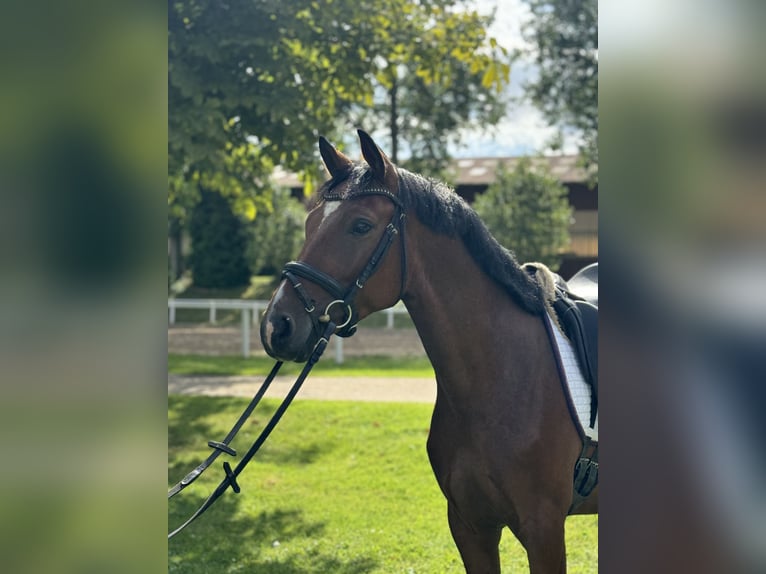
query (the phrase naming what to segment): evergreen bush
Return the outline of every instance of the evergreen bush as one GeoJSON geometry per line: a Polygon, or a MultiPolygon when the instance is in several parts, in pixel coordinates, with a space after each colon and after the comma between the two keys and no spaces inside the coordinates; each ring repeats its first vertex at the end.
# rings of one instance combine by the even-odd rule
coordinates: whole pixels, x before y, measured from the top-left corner
{"type": "Polygon", "coordinates": [[[572,209],[568,201],[566,188],[548,172],[533,166],[530,158],[522,158],[512,172],[500,166],[494,183],[482,194],[475,199],[473,206],[490,231],[501,244],[514,252],[520,263],[535,261],[542,262],[555,271],[560,267],[563,250],[570,244],[569,230],[572,209]]]}
{"type": "Polygon", "coordinates": [[[192,212],[189,229],[191,238],[192,248],[190,259],[194,285],[198,287],[211,288],[230,288],[249,284],[250,271],[245,255],[247,241],[243,221],[233,213],[227,200],[219,193],[209,192],[202,190],[201,199],[192,212]]]}

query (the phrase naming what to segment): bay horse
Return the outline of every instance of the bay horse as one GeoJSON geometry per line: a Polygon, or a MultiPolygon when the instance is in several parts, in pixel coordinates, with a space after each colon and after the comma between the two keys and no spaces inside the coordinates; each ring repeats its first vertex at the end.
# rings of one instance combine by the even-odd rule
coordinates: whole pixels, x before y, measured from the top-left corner
{"type": "MultiPolygon", "coordinates": [[[[565,397],[544,321],[545,305],[540,286],[492,236],[473,210],[445,185],[396,167],[365,132],[358,130],[364,162],[355,163],[321,137],[320,154],[331,177],[320,189],[306,222],[306,240],[297,261],[288,264],[261,323],[261,339],[268,355],[283,361],[305,362],[322,331],[321,324],[333,320],[341,336],[353,334],[355,323],[371,313],[391,306],[401,299],[408,310],[436,374],[437,393],[427,444],[429,461],[446,500],[449,527],[467,573],[500,573],[499,543],[503,526],[508,526],[526,550],[531,574],[566,573],[564,524],[573,500],[573,472],[582,444],[565,397]]],[[[598,486],[572,514],[597,513],[598,486]]]]}

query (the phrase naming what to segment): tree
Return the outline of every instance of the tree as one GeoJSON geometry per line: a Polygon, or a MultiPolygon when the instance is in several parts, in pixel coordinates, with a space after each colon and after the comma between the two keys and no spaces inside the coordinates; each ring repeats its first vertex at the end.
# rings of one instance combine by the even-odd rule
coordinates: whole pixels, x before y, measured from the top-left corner
{"type": "Polygon", "coordinates": [[[409,0],[274,0],[219,2],[215,0],[169,0],[169,200],[171,216],[183,220],[203,189],[223,194],[237,211],[250,218],[268,203],[268,175],[276,163],[292,171],[307,172],[307,181],[319,176],[315,142],[320,134],[332,136],[337,128],[370,120],[369,109],[390,128],[394,157],[401,135],[419,155],[444,156],[445,137],[467,124],[498,122],[502,108],[497,96],[507,81],[510,67],[506,51],[485,34],[491,18],[467,9],[468,0],[431,0],[414,3],[409,0]],[[388,107],[374,107],[379,94],[387,94],[388,107]]]}
{"type": "Polygon", "coordinates": [[[532,17],[525,30],[525,35],[533,46],[533,54],[540,73],[537,80],[526,86],[527,93],[544,114],[551,124],[566,128],[573,128],[582,134],[581,154],[586,166],[598,166],[598,7],[597,0],[525,0],[531,9],[532,17]]]}
{"type": "Polygon", "coordinates": [[[371,95],[367,63],[358,53],[364,42],[364,30],[350,28],[345,10],[356,5],[348,0],[292,0],[288,2],[273,0],[219,2],[215,0],[168,0],[169,131],[168,138],[169,202],[170,216],[183,221],[200,198],[201,189],[222,194],[237,212],[252,220],[258,210],[268,206],[269,195],[268,176],[276,163],[295,171],[309,171],[314,178],[319,174],[314,150],[319,133],[331,133],[337,118],[351,104],[371,95]]]}
{"type": "Polygon", "coordinates": [[[447,148],[451,138],[457,141],[461,128],[483,128],[497,124],[505,112],[505,104],[501,97],[502,90],[509,80],[510,56],[486,31],[495,16],[482,16],[462,0],[442,0],[420,3],[396,0],[387,2],[390,8],[375,15],[376,41],[368,48],[373,54],[374,104],[356,108],[355,123],[369,130],[387,131],[391,159],[396,163],[400,161],[399,152],[404,143],[409,150],[408,167],[416,171],[439,172],[449,158],[447,148]]]}
{"type": "Polygon", "coordinates": [[[275,165],[303,173],[308,189],[320,177],[315,144],[320,133],[332,137],[338,129],[370,119],[366,111],[393,120],[388,123],[395,150],[402,135],[419,157],[445,158],[447,138],[461,127],[474,123],[493,123],[499,119],[501,107],[498,96],[510,73],[507,53],[485,34],[490,19],[466,8],[468,0],[314,0],[228,0],[168,0],[169,129],[168,133],[169,227],[178,242],[178,229],[187,225],[190,214],[204,192],[217,193],[227,200],[235,213],[251,221],[259,213],[269,213],[272,190],[268,178],[275,165]],[[388,94],[389,108],[374,108],[377,94],[388,94]]]}
{"type": "MultiPolygon", "coordinates": [[[[364,30],[349,29],[343,11],[345,2],[294,0],[288,3],[277,0],[219,2],[215,0],[168,0],[168,180],[169,231],[174,253],[180,253],[180,229],[188,227],[190,215],[205,191],[224,196],[236,214],[252,220],[259,211],[268,212],[271,190],[268,177],[276,163],[295,171],[308,172],[307,183],[318,176],[319,166],[314,157],[318,134],[331,133],[337,117],[349,105],[371,95],[366,64],[358,55],[358,46],[364,44],[364,30]]],[[[175,272],[181,269],[176,256],[175,272]]]]}
{"type": "Polygon", "coordinates": [[[569,243],[569,227],[572,211],[567,198],[567,190],[549,172],[534,168],[530,158],[522,158],[512,172],[500,166],[495,182],[482,194],[475,199],[473,206],[490,231],[501,244],[513,250],[520,262],[539,261],[556,271],[561,263],[561,252],[569,243]]]}
{"type": "Polygon", "coordinates": [[[304,240],[304,228],[306,216],[306,210],[302,203],[291,197],[289,189],[276,189],[272,201],[271,213],[262,213],[252,222],[247,225],[248,243],[246,253],[250,268],[254,274],[275,274],[280,273],[285,263],[297,257],[304,240]]]}

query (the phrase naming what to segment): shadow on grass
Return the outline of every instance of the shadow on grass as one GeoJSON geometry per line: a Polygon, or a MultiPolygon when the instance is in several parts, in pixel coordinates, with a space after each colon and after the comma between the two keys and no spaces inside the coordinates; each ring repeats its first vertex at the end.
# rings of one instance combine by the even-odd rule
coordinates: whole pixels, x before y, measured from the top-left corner
{"type": "MultiPolygon", "coordinates": [[[[288,508],[262,512],[252,516],[236,518],[240,499],[228,491],[207,513],[169,541],[169,572],[225,572],[230,571],[267,572],[271,574],[303,574],[316,573],[363,574],[374,569],[378,563],[369,556],[356,556],[344,561],[336,556],[311,548],[312,541],[322,537],[326,527],[324,522],[306,520],[302,509],[288,508]],[[276,540],[281,547],[293,546],[304,550],[281,557],[275,552],[265,552],[274,546],[276,540]]],[[[198,496],[188,496],[175,505],[171,502],[170,528],[183,522],[204,500],[198,496]]]]}
{"type": "Polygon", "coordinates": [[[267,442],[261,451],[256,454],[257,462],[277,464],[281,466],[288,465],[307,465],[316,462],[319,457],[331,451],[334,447],[328,442],[314,442],[299,446],[287,446],[279,444],[270,444],[267,442]]]}
{"type": "MultiPolygon", "coordinates": [[[[326,443],[313,443],[308,445],[289,447],[265,444],[255,455],[250,464],[242,473],[256,472],[260,464],[272,464],[282,466],[301,466],[315,463],[323,455],[333,448],[326,443]]],[[[174,458],[168,461],[168,475],[169,487],[183,478],[198,465],[203,462],[212,451],[208,446],[207,450],[200,452],[199,456],[178,459],[174,458]]],[[[250,447],[249,443],[237,449],[237,457],[231,457],[223,452],[204,473],[205,477],[222,475],[221,468],[223,461],[227,461],[234,469],[250,447]]]]}
{"type": "Polygon", "coordinates": [[[288,559],[282,562],[257,562],[246,565],[254,572],[265,572],[271,574],[364,574],[373,571],[377,564],[373,559],[366,557],[353,558],[346,562],[330,556],[317,555],[311,557],[312,565],[308,567],[297,563],[296,559],[288,559]]]}
{"type": "MultiPolygon", "coordinates": [[[[279,509],[271,511],[262,511],[254,515],[236,518],[242,500],[232,492],[227,491],[206,513],[169,541],[170,554],[180,556],[186,561],[208,561],[212,554],[236,556],[241,553],[259,554],[261,548],[269,547],[275,539],[285,543],[295,538],[309,538],[321,536],[326,528],[324,522],[310,522],[305,520],[301,509],[279,509]]],[[[184,521],[204,502],[204,498],[196,494],[184,497],[185,492],[169,502],[169,527],[173,528],[184,521]]]]}
{"type": "MultiPolygon", "coordinates": [[[[206,447],[208,440],[222,440],[245,408],[246,403],[241,398],[225,397],[171,396],[168,400],[168,445],[173,448],[206,447]]],[[[272,416],[274,408],[269,404],[261,404],[250,418],[272,416]]]]}
{"type": "MultiPolygon", "coordinates": [[[[169,410],[172,414],[172,421],[168,425],[169,470],[168,475],[171,482],[179,480],[211,454],[212,450],[207,445],[209,440],[222,441],[244,409],[246,403],[240,398],[180,397],[169,399],[169,410]]],[[[298,445],[275,441],[270,436],[252,463],[270,463],[282,465],[305,465],[313,463],[323,454],[333,449],[333,445],[325,440],[298,445]]],[[[275,403],[268,401],[259,405],[231,444],[238,454],[234,459],[222,453],[218,461],[228,460],[233,467],[248,450],[276,410],[275,403]]]]}

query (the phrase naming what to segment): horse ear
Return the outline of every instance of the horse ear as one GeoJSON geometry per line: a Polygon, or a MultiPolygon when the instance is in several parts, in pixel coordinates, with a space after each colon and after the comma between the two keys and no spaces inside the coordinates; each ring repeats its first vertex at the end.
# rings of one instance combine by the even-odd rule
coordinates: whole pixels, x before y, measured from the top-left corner
{"type": "Polygon", "coordinates": [[[324,136],[319,136],[319,144],[320,154],[328,171],[333,178],[342,174],[350,170],[353,165],[352,161],[346,156],[335,148],[324,136]]]}
{"type": "Polygon", "coordinates": [[[357,130],[361,145],[362,155],[370,167],[375,177],[382,182],[386,180],[386,174],[387,170],[391,173],[393,166],[388,158],[375,143],[369,134],[362,130],[357,130]]]}

